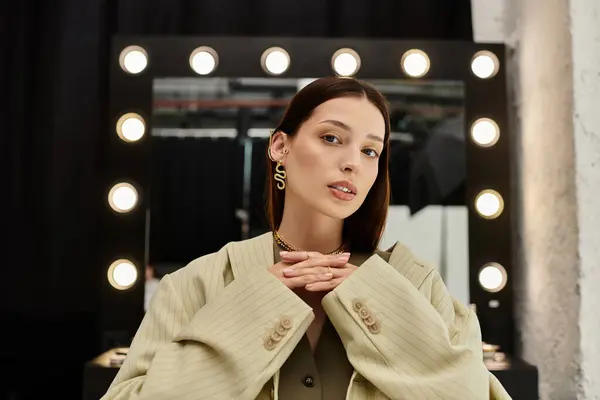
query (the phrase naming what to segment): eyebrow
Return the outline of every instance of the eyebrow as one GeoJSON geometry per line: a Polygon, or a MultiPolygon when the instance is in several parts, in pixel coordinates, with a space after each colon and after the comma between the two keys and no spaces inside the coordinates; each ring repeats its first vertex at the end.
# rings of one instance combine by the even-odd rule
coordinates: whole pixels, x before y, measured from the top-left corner
{"type": "MultiPolygon", "coordinates": [[[[323,124],[325,123],[329,124],[334,125],[349,132],[352,132],[352,130],[349,125],[348,125],[343,122],[336,120],[326,120],[319,122],[319,124],[323,124]]],[[[368,138],[381,143],[384,143],[384,141],[380,136],[372,134],[368,134],[367,137],[368,138]]]]}

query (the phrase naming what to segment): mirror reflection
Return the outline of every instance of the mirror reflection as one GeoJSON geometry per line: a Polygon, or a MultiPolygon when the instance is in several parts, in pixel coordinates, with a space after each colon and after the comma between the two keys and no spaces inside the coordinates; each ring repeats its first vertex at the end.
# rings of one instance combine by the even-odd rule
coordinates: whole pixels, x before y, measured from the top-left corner
{"type": "MultiPolygon", "coordinates": [[[[147,301],[160,276],[182,267],[193,259],[218,250],[226,243],[259,235],[269,230],[264,210],[265,177],[267,162],[266,155],[271,129],[277,125],[290,99],[312,79],[242,78],[171,78],[155,79],[153,87],[151,182],[147,250],[147,301]]],[[[389,102],[392,128],[390,168],[392,195],[387,225],[380,248],[385,248],[399,240],[437,267],[452,294],[464,303],[468,303],[468,223],[465,202],[465,160],[464,91],[462,82],[439,81],[367,80],[384,94],[389,102]]]]}

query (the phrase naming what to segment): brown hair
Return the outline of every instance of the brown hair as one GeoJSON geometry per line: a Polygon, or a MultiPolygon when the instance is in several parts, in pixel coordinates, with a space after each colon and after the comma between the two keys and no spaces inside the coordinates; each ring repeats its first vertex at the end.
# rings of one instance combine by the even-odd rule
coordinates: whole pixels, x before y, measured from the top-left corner
{"type": "MultiPolygon", "coordinates": [[[[288,106],[279,124],[274,132],[281,131],[292,137],[296,134],[303,123],[309,119],[315,108],[329,100],[342,97],[366,97],[372,104],[376,106],[384,117],[385,125],[384,147],[379,159],[378,174],[375,182],[361,207],[344,221],[343,236],[344,244],[347,250],[370,253],[376,249],[381,238],[385,225],[389,203],[390,191],[389,175],[388,171],[390,126],[388,105],[386,100],[382,94],[370,85],[355,79],[332,77],[326,77],[314,81],[306,86],[295,95],[288,106]]],[[[284,200],[284,191],[278,190],[274,179],[275,163],[268,159],[268,175],[266,207],[271,229],[275,231],[279,228],[283,216],[284,200]]]]}

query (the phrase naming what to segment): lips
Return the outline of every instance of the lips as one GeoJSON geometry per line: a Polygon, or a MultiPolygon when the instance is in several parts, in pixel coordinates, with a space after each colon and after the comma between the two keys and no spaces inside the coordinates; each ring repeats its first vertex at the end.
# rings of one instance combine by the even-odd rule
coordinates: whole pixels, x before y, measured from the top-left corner
{"type": "Polygon", "coordinates": [[[337,181],[327,186],[330,188],[335,189],[341,192],[342,192],[355,195],[357,193],[357,189],[355,185],[348,181],[337,181]]]}
{"type": "Polygon", "coordinates": [[[344,201],[349,201],[353,200],[357,192],[357,188],[351,182],[347,181],[338,181],[340,182],[335,182],[327,186],[331,193],[336,199],[344,201]]]}

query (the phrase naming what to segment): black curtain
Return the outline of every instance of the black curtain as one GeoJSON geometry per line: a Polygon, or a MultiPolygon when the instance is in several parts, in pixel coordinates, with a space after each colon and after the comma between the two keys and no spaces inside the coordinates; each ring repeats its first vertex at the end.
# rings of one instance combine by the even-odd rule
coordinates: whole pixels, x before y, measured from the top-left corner
{"type": "Polygon", "coordinates": [[[259,0],[125,0],[20,0],[5,2],[0,13],[0,77],[3,96],[0,156],[3,214],[0,226],[8,239],[3,239],[2,286],[0,293],[0,359],[6,375],[0,378],[0,397],[15,399],[37,399],[57,396],[63,399],[80,399],[82,364],[100,350],[99,332],[96,327],[100,283],[105,271],[95,262],[100,237],[97,229],[104,193],[98,182],[105,156],[102,151],[107,133],[108,44],[113,34],[161,34],[388,37],[472,40],[470,0],[307,0],[303,1],[259,0]]]}
{"type": "Polygon", "coordinates": [[[152,137],[152,169],[150,203],[150,236],[149,257],[150,263],[156,266],[167,264],[182,266],[196,258],[216,251],[230,240],[242,240],[241,222],[231,210],[242,209],[243,173],[243,147],[237,140],[226,138],[196,138],[152,137]]]}

